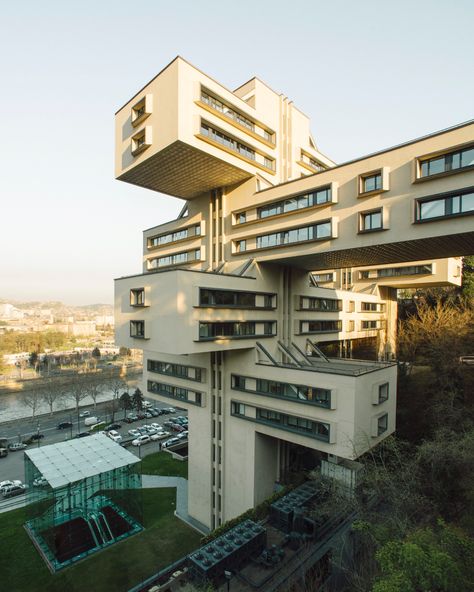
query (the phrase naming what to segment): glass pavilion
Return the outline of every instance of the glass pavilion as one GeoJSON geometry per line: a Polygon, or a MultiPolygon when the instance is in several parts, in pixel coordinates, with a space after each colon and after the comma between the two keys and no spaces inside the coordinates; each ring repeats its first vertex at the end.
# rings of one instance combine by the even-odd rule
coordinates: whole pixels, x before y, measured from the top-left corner
{"type": "Polygon", "coordinates": [[[137,464],[141,460],[103,434],[97,434],[86,438],[76,439],[25,451],[25,475],[27,487],[27,502],[28,520],[25,526],[35,545],[53,572],[63,568],[105,547],[109,546],[142,530],[141,476],[137,464]]]}

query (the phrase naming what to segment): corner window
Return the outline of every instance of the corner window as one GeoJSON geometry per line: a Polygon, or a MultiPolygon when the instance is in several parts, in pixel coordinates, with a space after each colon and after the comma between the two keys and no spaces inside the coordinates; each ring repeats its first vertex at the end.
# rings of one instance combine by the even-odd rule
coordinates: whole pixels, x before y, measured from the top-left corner
{"type": "Polygon", "coordinates": [[[382,219],[382,209],[369,212],[360,214],[360,232],[366,232],[378,230],[383,230],[382,219]]]}

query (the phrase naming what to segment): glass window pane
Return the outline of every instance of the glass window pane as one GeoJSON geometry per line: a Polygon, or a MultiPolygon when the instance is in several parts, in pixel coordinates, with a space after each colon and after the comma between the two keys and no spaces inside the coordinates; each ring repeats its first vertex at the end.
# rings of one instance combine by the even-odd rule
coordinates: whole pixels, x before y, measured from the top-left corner
{"type": "Polygon", "coordinates": [[[462,203],[461,210],[463,212],[467,212],[474,211],[474,193],[470,193],[468,194],[464,194],[461,199],[462,199],[462,203]]]}
{"type": "Polygon", "coordinates": [[[461,156],[461,166],[464,167],[470,166],[474,165],[474,148],[473,148],[466,150],[462,151],[461,156]]]}
{"type": "Polygon", "coordinates": [[[331,224],[332,223],[328,222],[327,223],[319,224],[315,227],[316,233],[316,238],[330,237],[331,235],[331,224]]]}
{"type": "Polygon", "coordinates": [[[429,160],[429,173],[427,174],[432,175],[437,174],[445,171],[445,156],[429,160]]]}
{"type": "Polygon", "coordinates": [[[445,216],[445,200],[432,200],[434,201],[424,202],[420,204],[420,219],[424,220],[441,216],[445,216]]]}

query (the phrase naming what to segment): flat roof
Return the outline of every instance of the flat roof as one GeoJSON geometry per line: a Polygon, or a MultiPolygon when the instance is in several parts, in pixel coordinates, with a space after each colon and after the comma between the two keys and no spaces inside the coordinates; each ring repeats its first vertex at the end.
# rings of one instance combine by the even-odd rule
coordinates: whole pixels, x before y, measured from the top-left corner
{"type": "Polygon", "coordinates": [[[74,439],[25,451],[26,455],[34,464],[53,489],[59,488],[99,474],[140,462],[140,459],[111,439],[104,434],[99,433],[86,438],[74,439]]]}

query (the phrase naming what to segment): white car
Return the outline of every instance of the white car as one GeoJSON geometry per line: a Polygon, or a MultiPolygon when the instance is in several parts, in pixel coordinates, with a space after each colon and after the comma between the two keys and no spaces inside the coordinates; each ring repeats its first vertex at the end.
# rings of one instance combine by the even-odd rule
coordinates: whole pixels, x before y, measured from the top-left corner
{"type": "Polygon", "coordinates": [[[86,411],[82,411],[79,415],[80,418],[86,417],[90,416],[90,411],[88,410],[84,410],[86,411]]]}
{"type": "Polygon", "coordinates": [[[120,443],[122,440],[122,436],[115,430],[109,430],[107,433],[108,437],[114,441],[120,443]]]}
{"type": "Polygon", "coordinates": [[[128,434],[134,437],[135,438],[139,437],[141,434],[139,430],[135,429],[130,429],[129,431],[128,429],[128,434]]]}
{"type": "Polygon", "coordinates": [[[151,439],[149,435],[142,435],[132,441],[132,445],[136,446],[140,446],[147,443],[151,442],[151,439]]]}
{"type": "Polygon", "coordinates": [[[42,476],[41,476],[33,480],[33,486],[38,487],[44,486],[48,484],[48,481],[42,476]]]}
{"type": "Polygon", "coordinates": [[[151,435],[151,440],[154,441],[160,440],[168,437],[171,435],[170,432],[164,431],[160,431],[155,434],[151,435]]]}
{"type": "Polygon", "coordinates": [[[156,423],[152,423],[151,426],[153,428],[158,431],[163,430],[163,428],[160,424],[156,423]]]}
{"type": "Polygon", "coordinates": [[[21,486],[22,482],[19,480],[5,480],[0,482],[0,493],[1,491],[3,494],[3,490],[12,486],[21,486]]]}

